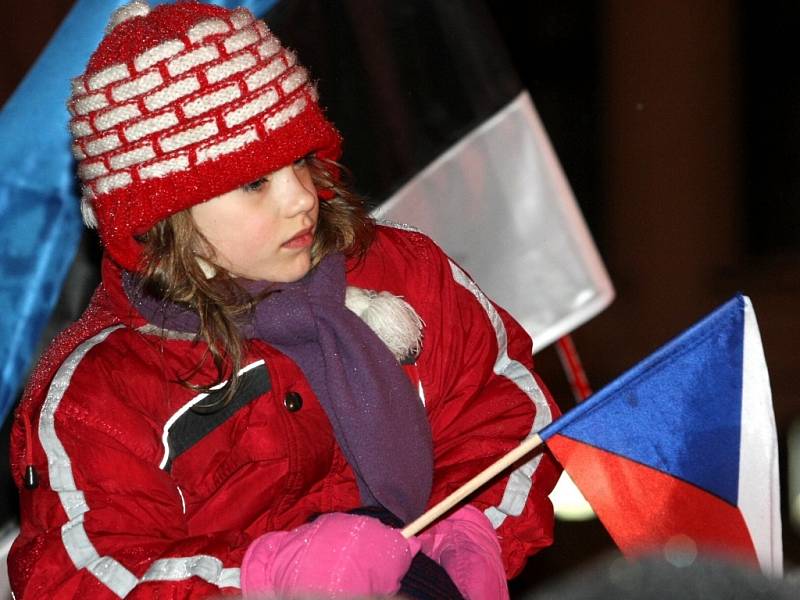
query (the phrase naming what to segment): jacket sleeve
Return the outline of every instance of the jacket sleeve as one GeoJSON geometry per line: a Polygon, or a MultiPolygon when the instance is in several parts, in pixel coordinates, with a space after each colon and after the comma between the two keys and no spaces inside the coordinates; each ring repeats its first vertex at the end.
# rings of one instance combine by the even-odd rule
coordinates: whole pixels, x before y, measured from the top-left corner
{"type": "MultiPolygon", "coordinates": [[[[548,391],[533,370],[531,340],[523,329],[507,312],[490,301],[468,275],[431,242],[427,242],[423,286],[429,293],[422,309],[425,325],[422,352],[418,360],[420,378],[434,437],[435,467],[432,503],[439,501],[560,414],[548,391]]],[[[485,513],[495,528],[500,542],[507,575],[511,578],[521,570],[527,557],[552,543],[553,511],[549,496],[561,469],[546,450],[541,450],[471,499],[471,503],[485,513]]]]}
{"type": "MultiPolygon", "coordinates": [[[[76,361],[85,345],[77,349],[58,370],[40,408],[31,411],[27,426],[18,411],[13,437],[18,443],[26,437],[23,429],[30,429],[32,458],[40,476],[40,485],[33,490],[21,490],[21,531],[9,556],[9,577],[17,599],[63,598],[205,598],[238,593],[240,561],[250,540],[243,532],[221,531],[213,535],[192,536],[186,525],[182,494],[169,474],[158,468],[159,423],[119,391],[133,386],[123,383],[131,377],[121,356],[112,361],[95,360],[91,352],[76,361]]],[[[129,395],[148,393],[145,385],[129,391],[129,395]]]]}

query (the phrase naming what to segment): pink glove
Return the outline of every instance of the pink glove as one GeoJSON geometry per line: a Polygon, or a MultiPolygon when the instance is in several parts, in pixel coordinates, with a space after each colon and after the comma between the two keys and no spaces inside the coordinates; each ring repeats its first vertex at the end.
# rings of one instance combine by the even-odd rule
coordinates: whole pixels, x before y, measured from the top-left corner
{"type": "Polygon", "coordinates": [[[421,544],[416,540],[406,540],[397,529],[390,528],[374,518],[340,513],[330,513],[291,531],[271,532],[256,539],[247,550],[241,568],[241,588],[244,595],[255,595],[259,597],[313,595],[328,598],[348,598],[369,594],[388,595],[397,591],[403,578],[421,544]]]}
{"type": "Polygon", "coordinates": [[[417,537],[421,541],[423,553],[436,561],[443,567],[466,600],[507,600],[509,595],[501,553],[496,534],[489,520],[481,511],[470,505],[466,505],[417,537]]]}

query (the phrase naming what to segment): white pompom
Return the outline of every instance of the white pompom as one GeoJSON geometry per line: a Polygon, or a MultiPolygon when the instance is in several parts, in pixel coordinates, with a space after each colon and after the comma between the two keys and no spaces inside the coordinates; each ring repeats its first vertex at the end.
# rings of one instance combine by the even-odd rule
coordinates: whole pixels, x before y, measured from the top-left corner
{"type": "Polygon", "coordinates": [[[146,16],[150,11],[150,7],[146,0],[135,0],[117,9],[112,15],[106,28],[106,34],[110,33],[117,25],[132,18],[146,16]]]}
{"type": "Polygon", "coordinates": [[[80,208],[83,220],[85,224],[88,228],[95,229],[98,227],[98,222],[92,206],[89,199],[84,196],[81,200],[80,208]]]}
{"type": "Polygon", "coordinates": [[[413,308],[403,299],[388,292],[377,292],[350,286],[346,290],[345,304],[349,309],[360,317],[386,345],[398,361],[419,353],[421,345],[423,322],[413,308]]]}

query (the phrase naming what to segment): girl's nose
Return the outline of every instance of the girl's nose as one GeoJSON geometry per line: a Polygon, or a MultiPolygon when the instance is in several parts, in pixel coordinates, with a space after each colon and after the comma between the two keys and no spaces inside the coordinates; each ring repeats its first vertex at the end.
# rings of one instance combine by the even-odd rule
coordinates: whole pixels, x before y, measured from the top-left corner
{"type": "Polygon", "coordinates": [[[316,191],[305,166],[297,166],[292,164],[284,167],[274,172],[271,177],[271,187],[278,195],[279,200],[287,212],[292,215],[312,209],[317,199],[316,191]]]}

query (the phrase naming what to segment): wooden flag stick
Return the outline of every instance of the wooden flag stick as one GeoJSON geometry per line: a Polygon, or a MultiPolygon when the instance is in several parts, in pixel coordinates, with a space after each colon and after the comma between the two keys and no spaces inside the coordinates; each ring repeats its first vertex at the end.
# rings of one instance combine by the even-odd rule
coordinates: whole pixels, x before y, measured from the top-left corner
{"type": "Polygon", "coordinates": [[[401,533],[405,538],[409,538],[419,533],[430,525],[441,516],[502,471],[542,444],[542,440],[538,434],[533,434],[518,446],[489,466],[437,504],[404,528],[401,533]]]}

